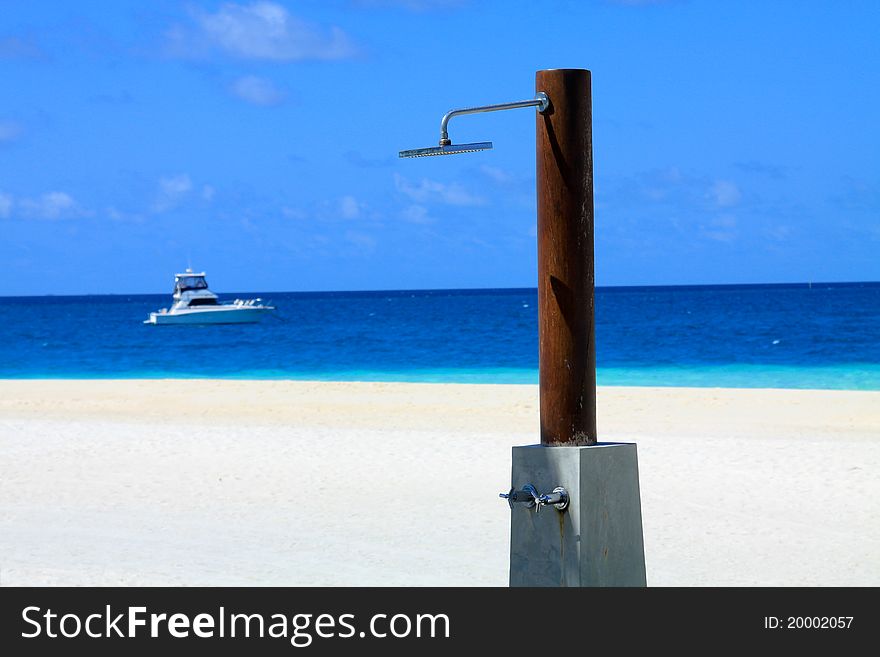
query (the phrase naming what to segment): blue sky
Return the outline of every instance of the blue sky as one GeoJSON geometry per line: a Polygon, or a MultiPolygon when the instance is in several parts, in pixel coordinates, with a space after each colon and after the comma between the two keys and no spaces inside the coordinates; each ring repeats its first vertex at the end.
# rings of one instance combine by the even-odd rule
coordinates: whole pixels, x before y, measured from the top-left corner
{"type": "Polygon", "coordinates": [[[0,15],[0,295],[166,292],[173,272],[188,265],[205,270],[217,291],[258,291],[535,286],[534,110],[455,118],[449,127],[453,141],[495,141],[495,150],[466,156],[399,161],[397,150],[435,144],[440,117],[448,108],[532,98],[536,69],[588,67],[593,75],[597,285],[880,280],[880,2],[595,1],[359,0],[220,2],[11,0],[0,15]]]}

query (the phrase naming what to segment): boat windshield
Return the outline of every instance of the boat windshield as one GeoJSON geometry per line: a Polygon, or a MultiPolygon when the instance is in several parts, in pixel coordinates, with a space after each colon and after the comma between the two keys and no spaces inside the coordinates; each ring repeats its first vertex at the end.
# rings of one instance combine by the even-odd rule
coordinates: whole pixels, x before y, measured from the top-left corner
{"type": "Polygon", "coordinates": [[[183,276],[176,279],[175,292],[181,292],[191,290],[207,289],[208,287],[206,280],[203,276],[183,276]]]}
{"type": "Polygon", "coordinates": [[[189,307],[200,306],[208,306],[219,305],[217,299],[212,297],[208,298],[197,298],[199,297],[190,299],[188,305],[189,307]]]}

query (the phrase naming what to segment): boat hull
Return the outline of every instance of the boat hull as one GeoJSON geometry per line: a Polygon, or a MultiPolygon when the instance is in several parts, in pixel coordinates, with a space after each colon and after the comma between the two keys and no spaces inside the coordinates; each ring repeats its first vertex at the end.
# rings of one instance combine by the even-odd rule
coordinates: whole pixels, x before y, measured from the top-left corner
{"type": "Polygon", "coordinates": [[[259,322],[264,314],[272,311],[273,307],[250,307],[231,306],[227,307],[216,307],[209,309],[187,310],[164,313],[153,312],[144,323],[159,325],[188,325],[211,324],[238,324],[259,322]]]}

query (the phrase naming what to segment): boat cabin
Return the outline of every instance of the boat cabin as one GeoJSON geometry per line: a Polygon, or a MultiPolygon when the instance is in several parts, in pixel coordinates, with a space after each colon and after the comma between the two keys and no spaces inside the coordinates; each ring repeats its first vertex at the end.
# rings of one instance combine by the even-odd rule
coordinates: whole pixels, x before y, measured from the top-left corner
{"type": "Polygon", "coordinates": [[[218,301],[217,296],[208,290],[208,285],[205,276],[205,272],[197,273],[187,270],[185,273],[175,274],[175,283],[173,295],[175,300],[188,307],[210,305],[217,305],[218,301]]]}

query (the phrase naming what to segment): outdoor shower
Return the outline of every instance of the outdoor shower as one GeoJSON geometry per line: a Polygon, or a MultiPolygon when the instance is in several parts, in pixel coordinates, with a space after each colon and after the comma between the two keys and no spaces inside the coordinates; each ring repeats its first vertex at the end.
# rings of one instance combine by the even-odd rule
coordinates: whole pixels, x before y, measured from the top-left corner
{"type": "Polygon", "coordinates": [[[594,227],[591,72],[583,69],[552,69],[536,73],[536,97],[531,100],[451,110],[442,117],[439,146],[399,151],[402,159],[490,150],[492,142],[452,144],[447,127],[452,116],[536,106],[536,146],[540,445],[513,446],[511,488],[505,496],[511,511],[510,586],[645,586],[646,581],[636,444],[598,441],[596,427],[596,397],[594,293],[594,227]],[[546,514],[528,513],[551,505],[556,510],[546,514]]]}

